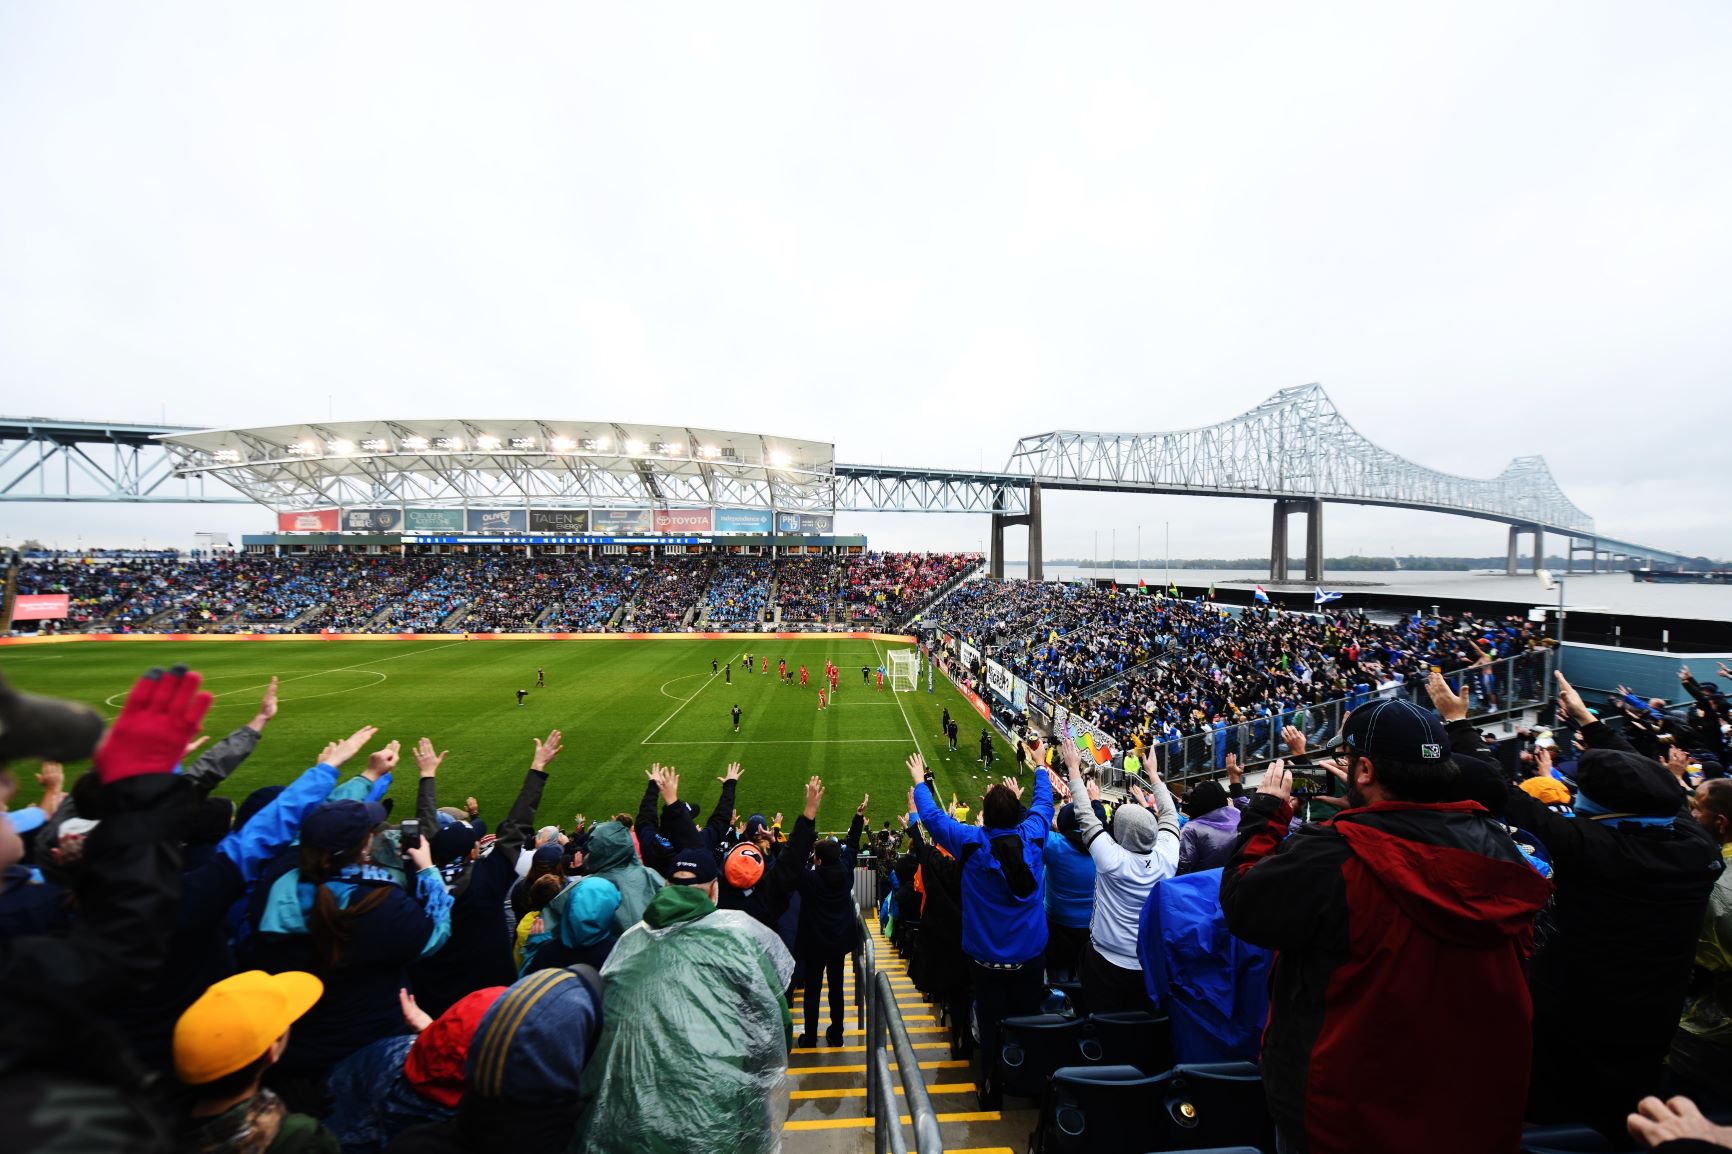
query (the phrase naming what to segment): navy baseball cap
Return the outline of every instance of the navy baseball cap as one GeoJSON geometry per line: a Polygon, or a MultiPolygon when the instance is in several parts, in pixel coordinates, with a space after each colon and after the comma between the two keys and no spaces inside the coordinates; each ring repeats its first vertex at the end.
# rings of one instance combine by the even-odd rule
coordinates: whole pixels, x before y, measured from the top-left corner
{"type": "Polygon", "coordinates": [[[669,872],[669,881],[675,885],[706,885],[718,878],[720,871],[713,853],[705,849],[684,850],[674,859],[669,872]]]}
{"type": "Polygon", "coordinates": [[[1344,724],[1341,735],[1330,747],[1337,748],[1344,746],[1353,753],[1376,758],[1382,757],[1404,762],[1428,762],[1446,760],[1451,754],[1449,740],[1442,721],[1435,712],[1402,699],[1384,699],[1371,702],[1353,711],[1344,724]]]}
{"type": "Polygon", "coordinates": [[[328,851],[340,851],[356,845],[373,829],[386,821],[387,813],[382,805],[374,801],[340,800],[321,805],[305,818],[299,834],[303,843],[328,851]]]}

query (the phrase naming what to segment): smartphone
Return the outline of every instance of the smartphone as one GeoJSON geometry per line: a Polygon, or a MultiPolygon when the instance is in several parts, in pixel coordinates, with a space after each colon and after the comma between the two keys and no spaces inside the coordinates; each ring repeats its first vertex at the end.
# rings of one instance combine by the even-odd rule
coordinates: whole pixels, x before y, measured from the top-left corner
{"type": "Polygon", "coordinates": [[[399,845],[402,850],[418,849],[421,845],[421,835],[418,820],[414,819],[408,819],[400,822],[400,832],[399,845]]]}

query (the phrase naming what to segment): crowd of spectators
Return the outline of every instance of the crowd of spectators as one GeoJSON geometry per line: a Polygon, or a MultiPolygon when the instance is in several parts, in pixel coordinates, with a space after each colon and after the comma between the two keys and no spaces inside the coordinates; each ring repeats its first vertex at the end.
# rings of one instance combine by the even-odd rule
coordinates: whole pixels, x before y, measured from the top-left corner
{"type": "Polygon", "coordinates": [[[739,557],[733,557],[716,566],[709,584],[703,595],[703,603],[707,608],[707,623],[719,626],[735,623],[759,623],[768,601],[772,574],[770,561],[739,557]]]}
{"type": "Polygon", "coordinates": [[[850,621],[865,626],[877,626],[897,623],[951,582],[960,577],[979,561],[978,555],[957,553],[898,553],[874,552],[851,560],[844,573],[841,594],[850,621]]]}
{"type": "Polygon", "coordinates": [[[646,567],[635,591],[629,617],[629,629],[639,632],[671,632],[685,629],[687,615],[698,605],[710,581],[716,563],[708,557],[674,556],[659,558],[646,567]]]}
{"type": "Polygon", "coordinates": [[[846,560],[832,555],[802,555],[780,559],[775,567],[776,603],[780,610],[780,621],[785,624],[828,624],[837,605],[840,592],[840,578],[846,560]]]}
{"type": "Polygon", "coordinates": [[[600,558],[592,560],[573,557],[567,560],[558,583],[557,598],[544,622],[546,631],[602,632],[629,599],[641,576],[641,570],[624,558],[600,558]]]}
{"type": "MultiPolygon", "coordinates": [[[[1475,664],[1481,654],[1497,660],[1534,652],[1548,644],[1541,626],[1522,617],[1407,616],[1385,623],[1346,612],[1297,613],[1256,606],[1233,612],[1209,601],[1136,594],[1099,585],[980,580],[961,585],[924,616],[934,627],[992,649],[993,657],[1033,688],[1109,734],[1123,747],[1153,754],[1162,768],[1222,768],[1226,753],[1272,757],[1281,752],[1280,732],[1290,724],[1319,741],[1340,715],[1316,707],[1323,703],[1363,699],[1401,688],[1418,695],[1434,667],[1455,671],[1475,664]]],[[[1538,661],[1475,673],[1467,688],[1481,706],[1543,693],[1538,661]]]]}

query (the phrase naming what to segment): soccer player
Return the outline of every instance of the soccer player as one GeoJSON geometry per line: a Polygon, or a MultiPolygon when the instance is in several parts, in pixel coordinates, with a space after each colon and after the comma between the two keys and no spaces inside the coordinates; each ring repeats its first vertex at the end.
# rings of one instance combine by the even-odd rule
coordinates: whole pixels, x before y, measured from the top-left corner
{"type": "Polygon", "coordinates": [[[521,707],[529,691],[526,689],[520,689],[516,691],[517,706],[521,707]]]}
{"type": "Polygon", "coordinates": [[[802,688],[808,687],[808,669],[803,663],[799,668],[799,683],[802,688]]]}
{"type": "Polygon", "coordinates": [[[994,749],[988,730],[984,727],[981,732],[980,741],[981,761],[985,768],[991,770],[994,758],[994,749]]]}
{"type": "Polygon", "coordinates": [[[881,666],[876,673],[876,689],[881,692],[884,686],[884,671],[881,666]]]}
{"type": "Polygon", "coordinates": [[[741,710],[737,703],[732,706],[732,711],[733,732],[737,734],[740,730],[741,714],[741,710]]]}
{"type": "Polygon", "coordinates": [[[959,725],[956,719],[952,718],[949,725],[947,734],[950,752],[956,752],[958,748],[959,725]]]}
{"type": "Polygon", "coordinates": [[[767,656],[766,656],[761,659],[761,675],[767,675],[769,670],[769,664],[767,656]]]}
{"type": "Polygon", "coordinates": [[[724,668],[724,673],[725,683],[731,684],[731,678],[732,660],[724,668]]]}
{"type": "Polygon", "coordinates": [[[536,673],[536,687],[545,687],[545,681],[544,668],[538,666],[536,673]]]}
{"type": "Polygon", "coordinates": [[[864,664],[861,669],[863,682],[863,685],[869,685],[870,681],[870,668],[864,664]]]}
{"type": "Polygon", "coordinates": [[[787,663],[785,658],[778,661],[778,673],[780,681],[787,682],[787,663]]]}
{"type": "Polygon", "coordinates": [[[824,690],[820,688],[818,694],[818,708],[821,712],[827,708],[827,698],[824,690]]]}
{"type": "Polygon", "coordinates": [[[943,708],[941,720],[941,736],[947,736],[950,724],[950,715],[947,706],[943,708]]]}
{"type": "Polygon", "coordinates": [[[712,675],[715,675],[719,670],[719,663],[717,659],[712,658],[712,675]]]}

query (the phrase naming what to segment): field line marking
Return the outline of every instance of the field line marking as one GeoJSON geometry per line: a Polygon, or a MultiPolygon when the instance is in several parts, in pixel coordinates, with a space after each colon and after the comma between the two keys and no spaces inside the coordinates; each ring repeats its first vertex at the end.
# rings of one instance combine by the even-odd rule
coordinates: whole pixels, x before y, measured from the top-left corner
{"type": "MultiPolygon", "coordinates": [[[[652,730],[640,744],[646,746],[651,744],[651,739],[679,714],[683,709],[704,692],[716,679],[716,675],[712,674],[709,679],[691,695],[683,700],[656,728],[652,730]]],[[[728,664],[732,665],[744,653],[742,652],[729,659],[728,664]]]]}
{"type": "Polygon", "coordinates": [[[670,746],[709,745],[772,744],[845,744],[890,743],[900,744],[900,738],[847,738],[843,739],[760,739],[688,741],[680,740],[656,741],[644,741],[643,745],[670,746]]]}
{"type": "MultiPolygon", "coordinates": [[[[351,671],[361,669],[368,665],[394,660],[413,655],[417,652],[425,652],[444,648],[453,645],[462,644],[462,641],[454,641],[419,649],[406,653],[344,667],[338,667],[297,674],[286,678],[279,678],[279,686],[336,672],[351,671]]],[[[265,688],[270,683],[268,678],[253,685],[245,686],[213,695],[213,703],[220,698],[265,688]]],[[[124,697],[130,688],[112,695],[103,702],[111,708],[119,708],[113,697],[124,697]]],[[[229,675],[212,675],[217,676],[251,676],[251,674],[240,673],[229,675]]],[[[375,682],[367,686],[352,687],[351,691],[356,688],[368,688],[379,683],[375,682]]],[[[375,674],[383,679],[388,679],[387,675],[375,674]]],[[[335,695],[328,693],[314,696],[324,696],[335,695]]],[[[300,700],[313,700],[312,696],[300,700]]]]}
{"type": "MultiPolygon", "coordinates": [[[[924,757],[919,740],[913,729],[899,695],[892,690],[896,703],[905,723],[910,737],[914,745],[914,752],[924,757]]],[[[878,642],[874,641],[874,650],[878,652],[880,669],[884,666],[885,660],[879,648],[878,642]]]]}

